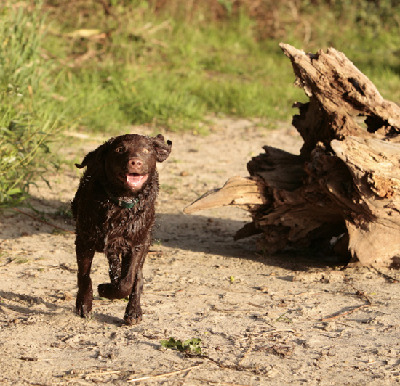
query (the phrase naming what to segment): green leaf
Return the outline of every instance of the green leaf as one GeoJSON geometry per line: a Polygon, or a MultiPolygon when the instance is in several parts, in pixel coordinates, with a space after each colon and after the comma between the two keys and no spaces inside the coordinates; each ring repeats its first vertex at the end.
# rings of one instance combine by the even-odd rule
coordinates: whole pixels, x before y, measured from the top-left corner
{"type": "Polygon", "coordinates": [[[174,349],[183,352],[191,354],[201,355],[201,349],[200,342],[201,344],[201,339],[197,338],[193,338],[182,342],[181,340],[176,340],[175,338],[171,337],[167,340],[160,340],[162,341],[160,343],[162,347],[169,349],[174,349]]]}
{"type": "Polygon", "coordinates": [[[18,188],[12,188],[14,189],[10,189],[7,191],[7,195],[12,196],[12,195],[21,194],[22,192],[22,190],[18,188]]]}

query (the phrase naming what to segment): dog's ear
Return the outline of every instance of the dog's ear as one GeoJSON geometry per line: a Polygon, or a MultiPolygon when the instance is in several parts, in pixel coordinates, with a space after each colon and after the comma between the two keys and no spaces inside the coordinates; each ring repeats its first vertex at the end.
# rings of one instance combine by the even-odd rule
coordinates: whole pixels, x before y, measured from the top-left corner
{"type": "Polygon", "coordinates": [[[156,158],[157,162],[162,162],[167,159],[171,151],[172,145],[172,141],[168,140],[167,139],[167,143],[164,142],[164,136],[160,134],[153,138],[153,145],[156,152],[156,158]]]}
{"type": "Polygon", "coordinates": [[[111,138],[106,142],[87,154],[86,155],[83,160],[82,163],[78,164],[77,163],[74,165],[78,168],[83,168],[87,165],[88,169],[92,167],[93,166],[99,166],[99,164],[104,158],[107,151],[115,139],[116,138],[111,138]]]}

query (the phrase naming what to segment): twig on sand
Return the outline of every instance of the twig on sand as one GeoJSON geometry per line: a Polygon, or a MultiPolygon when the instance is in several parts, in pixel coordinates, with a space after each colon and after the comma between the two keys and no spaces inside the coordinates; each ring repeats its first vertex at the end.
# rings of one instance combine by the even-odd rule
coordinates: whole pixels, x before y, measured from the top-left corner
{"type": "Polygon", "coordinates": [[[340,313],[336,314],[332,316],[321,319],[321,321],[328,321],[342,317],[350,314],[356,311],[369,306],[372,304],[362,304],[364,305],[357,306],[350,310],[340,313]]]}
{"type": "Polygon", "coordinates": [[[249,342],[248,347],[246,351],[242,356],[238,362],[239,367],[242,363],[250,353],[252,351],[253,347],[253,340],[251,336],[249,338],[249,342]]]}
{"type": "Polygon", "coordinates": [[[387,274],[378,269],[379,268],[373,267],[368,267],[369,270],[374,272],[376,274],[383,277],[387,282],[392,283],[398,283],[399,281],[398,279],[387,274]]]}
{"type": "Polygon", "coordinates": [[[225,382],[219,381],[215,381],[207,379],[200,378],[196,378],[196,380],[198,380],[204,382],[204,384],[216,384],[220,385],[235,386],[247,386],[247,385],[235,383],[225,382]]]}
{"type": "Polygon", "coordinates": [[[129,383],[133,383],[145,380],[166,377],[178,374],[184,372],[191,371],[191,370],[200,366],[202,365],[200,364],[199,364],[180,370],[178,370],[171,372],[155,375],[150,376],[146,376],[138,378],[132,378],[126,381],[129,383]]]}
{"type": "Polygon", "coordinates": [[[89,373],[83,372],[82,373],[71,370],[62,375],[62,378],[66,378],[69,384],[69,382],[81,379],[94,378],[101,376],[117,374],[121,374],[122,370],[105,370],[103,371],[101,370],[89,373]]]}
{"type": "Polygon", "coordinates": [[[372,305],[372,302],[370,298],[367,294],[366,292],[356,289],[352,284],[351,286],[355,292],[356,296],[361,299],[365,300],[365,304],[360,305],[353,308],[347,311],[335,314],[329,317],[327,317],[320,320],[323,322],[328,321],[339,318],[340,317],[348,315],[363,308],[368,307],[372,305]]]}
{"type": "Polygon", "coordinates": [[[84,374],[85,379],[86,378],[100,376],[109,375],[118,374],[122,372],[121,370],[107,370],[105,371],[95,372],[87,374],[84,374]]]}

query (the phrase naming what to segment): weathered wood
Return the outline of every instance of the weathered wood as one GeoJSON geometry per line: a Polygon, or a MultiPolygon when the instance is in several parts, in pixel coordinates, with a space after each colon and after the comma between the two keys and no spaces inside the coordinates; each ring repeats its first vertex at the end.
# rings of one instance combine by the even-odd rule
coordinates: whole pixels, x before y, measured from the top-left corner
{"type": "Polygon", "coordinates": [[[256,178],[250,178],[240,177],[236,176],[229,179],[222,188],[213,190],[206,193],[183,210],[184,214],[191,214],[201,210],[230,205],[234,205],[246,210],[253,211],[261,205],[265,203],[265,199],[263,193],[263,184],[261,180],[256,178]]]}
{"type": "Polygon", "coordinates": [[[229,181],[222,189],[195,202],[186,213],[191,213],[193,208],[199,209],[224,205],[240,205],[251,212],[253,221],[237,232],[236,239],[262,233],[259,242],[264,250],[273,252],[289,246],[293,247],[330,244],[331,240],[339,240],[337,247],[351,254],[353,264],[400,267],[400,107],[393,102],[385,100],[366,76],[360,72],[344,54],[332,48],[313,54],[307,54],[287,44],[281,44],[281,48],[290,59],[299,85],[310,99],[308,103],[296,104],[300,112],[293,117],[293,124],[305,140],[299,156],[266,146],[264,152],[247,163],[255,194],[239,180],[235,182],[229,181]]]}
{"type": "Polygon", "coordinates": [[[296,76],[296,84],[303,88],[310,101],[305,104],[296,104],[300,109],[300,114],[293,117],[293,124],[302,136],[305,142],[302,150],[302,154],[308,155],[320,140],[328,147],[331,140],[336,139],[340,140],[349,135],[364,137],[370,133],[378,132],[385,136],[394,136],[400,134],[400,107],[394,103],[384,99],[371,81],[342,53],[330,47],[326,52],[321,50],[314,54],[308,54],[289,45],[280,43],[280,46],[285,54],[291,60],[293,69],[296,76]],[[361,127],[359,116],[366,117],[365,122],[368,128],[361,127]]]}
{"type": "Polygon", "coordinates": [[[264,145],[264,153],[252,158],[247,164],[247,168],[251,176],[260,177],[269,188],[275,188],[289,191],[293,191],[302,185],[302,181],[305,176],[305,173],[302,166],[303,160],[300,156],[289,153],[283,150],[264,145]]]}
{"type": "MultiPolygon", "coordinates": [[[[305,247],[319,240],[323,240],[330,237],[339,236],[346,230],[343,217],[337,212],[335,200],[329,197],[321,186],[317,178],[313,177],[311,172],[304,167],[304,158],[283,151],[266,146],[264,147],[265,153],[253,158],[248,165],[249,173],[263,178],[264,186],[264,194],[268,205],[260,208],[252,214],[255,225],[254,229],[263,232],[263,237],[260,241],[260,246],[264,251],[275,252],[285,247],[305,247]]],[[[325,157],[325,153],[315,152],[313,156],[314,167],[321,162],[321,157],[325,157]]],[[[345,169],[338,167],[332,159],[332,169],[337,172],[346,173],[345,169]]],[[[241,229],[236,236],[238,239],[242,231],[241,229]]]]}
{"type": "Polygon", "coordinates": [[[353,178],[354,186],[357,190],[359,197],[356,208],[350,214],[356,213],[359,217],[355,222],[351,217],[346,219],[346,224],[349,236],[349,249],[360,264],[365,265],[381,265],[398,266],[400,262],[400,155],[400,144],[388,142],[376,139],[362,139],[355,137],[349,137],[342,141],[332,141],[331,145],[337,157],[341,159],[347,166],[353,178]]]}
{"type": "MultiPolygon", "coordinates": [[[[327,112],[332,113],[358,115],[360,114],[377,117],[383,125],[393,126],[399,135],[400,119],[400,107],[393,102],[384,99],[375,86],[344,54],[332,48],[328,48],[326,52],[321,50],[314,54],[308,54],[288,44],[281,43],[280,46],[285,54],[291,61],[297,80],[297,84],[303,88],[308,97],[317,99],[327,112]]],[[[337,132],[336,128],[332,127],[333,131],[337,132]]]]}

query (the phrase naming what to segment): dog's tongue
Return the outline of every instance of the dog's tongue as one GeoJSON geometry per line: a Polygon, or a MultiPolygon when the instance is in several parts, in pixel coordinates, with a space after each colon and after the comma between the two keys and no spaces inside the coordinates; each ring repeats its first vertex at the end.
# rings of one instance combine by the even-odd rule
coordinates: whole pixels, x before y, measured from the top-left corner
{"type": "Polygon", "coordinates": [[[147,179],[148,175],[126,174],[127,184],[133,189],[140,189],[147,179]]]}

